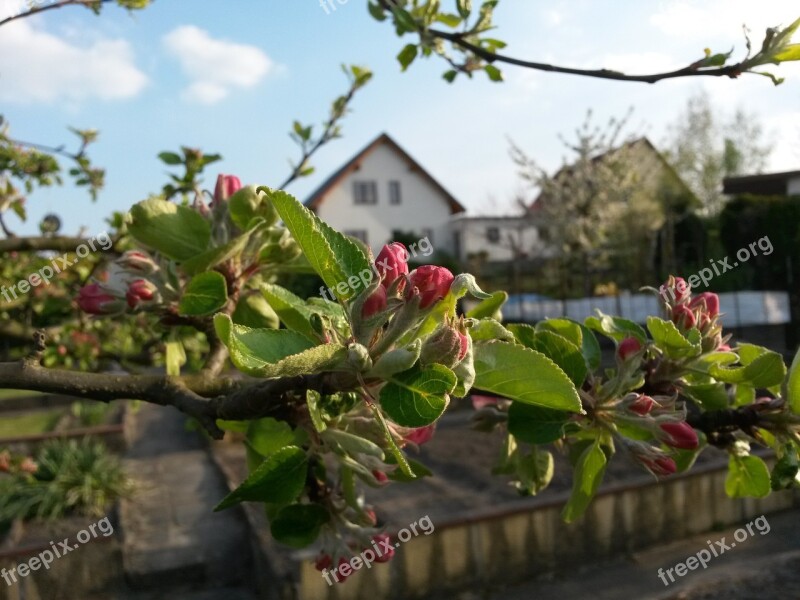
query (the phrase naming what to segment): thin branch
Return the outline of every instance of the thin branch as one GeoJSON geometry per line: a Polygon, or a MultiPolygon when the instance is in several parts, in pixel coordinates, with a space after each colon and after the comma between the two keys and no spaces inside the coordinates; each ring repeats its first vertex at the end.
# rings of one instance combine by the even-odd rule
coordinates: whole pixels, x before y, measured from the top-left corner
{"type": "Polygon", "coordinates": [[[46,11],[63,8],[63,7],[73,5],[78,5],[87,7],[91,4],[101,4],[110,2],[114,0],[61,0],[51,4],[35,6],[24,12],[7,17],[0,21],[0,27],[15,20],[29,17],[46,11]]]}
{"type": "MultiPolygon", "coordinates": [[[[57,236],[38,236],[34,237],[10,237],[6,239],[0,239],[0,253],[14,252],[43,251],[73,252],[79,246],[86,243],[89,238],[57,236]]],[[[115,252],[113,245],[107,252],[115,252]]]]}
{"type": "Polygon", "coordinates": [[[629,75],[615,70],[603,68],[599,69],[583,69],[559,66],[540,62],[524,60],[492,52],[468,41],[461,34],[432,29],[428,29],[427,33],[435,37],[446,40],[463,49],[471,52],[476,56],[491,64],[497,62],[537,70],[612,80],[651,83],[673,78],[698,76],[727,77],[736,78],[743,72],[741,63],[715,68],[699,68],[693,65],[672,71],[654,74],[638,75],[629,75]]]}
{"type": "Polygon", "coordinates": [[[2,211],[0,214],[0,229],[6,237],[10,238],[16,236],[7,226],[4,219],[2,211]]]}

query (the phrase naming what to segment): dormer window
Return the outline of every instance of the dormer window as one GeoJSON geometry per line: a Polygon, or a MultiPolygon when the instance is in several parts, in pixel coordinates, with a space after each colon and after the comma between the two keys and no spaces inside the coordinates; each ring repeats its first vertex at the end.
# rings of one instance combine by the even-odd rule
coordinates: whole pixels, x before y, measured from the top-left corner
{"type": "Polygon", "coordinates": [[[377,185],[375,181],[363,181],[354,181],[353,188],[354,200],[354,204],[359,205],[373,205],[377,204],[377,185]]]}

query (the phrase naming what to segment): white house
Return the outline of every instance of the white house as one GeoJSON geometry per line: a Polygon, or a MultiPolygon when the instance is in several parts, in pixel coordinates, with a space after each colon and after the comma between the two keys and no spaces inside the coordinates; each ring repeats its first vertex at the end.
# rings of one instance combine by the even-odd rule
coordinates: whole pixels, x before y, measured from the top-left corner
{"type": "Polygon", "coordinates": [[[305,204],[333,227],[368,244],[376,252],[391,239],[393,231],[400,231],[428,238],[435,250],[442,250],[454,255],[457,249],[451,226],[453,216],[464,212],[465,208],[415,160],[392,139],[385,132],[359,152],[330,177],[307,199],[305,204]]]}
{"type": "Polygon", "coordinates": [[[534,215],[518,216],[473,216],[458,215],[451,222],[455,245],[454,256],[463,262],[473,258],[481,258],[487,262],[504,262],[537,258],[548,255],[549,251],[539,232],[538,221],[534,215]]]}

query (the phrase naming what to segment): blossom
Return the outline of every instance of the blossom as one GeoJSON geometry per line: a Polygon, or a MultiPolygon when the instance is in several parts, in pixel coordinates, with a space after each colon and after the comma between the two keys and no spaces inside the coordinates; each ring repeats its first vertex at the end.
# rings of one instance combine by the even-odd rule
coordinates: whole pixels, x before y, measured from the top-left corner
{"type": "Polygon", "coordinates": [[[641,416],[644,416],[650,413],[655,403],[652,397],[640,393],[627,407],[629,410],[641,416]]]}
{"type": "Polygon", "coordinates": [[[374,293],[367,298],[362,307],[362,317],[367,318],[372,316],[386,309],[387,301],[386,289],[381,285],[374,293]]]}
{"type": "Polygon", "coordinates": [[[403,244],[398,242],[394,242],[383,246],[375,261],[376,270],[381,278],[382,285],[387,287],[391,285],[395,280],[409,272],[407,261],[409,256],[407,250],[403,244]]]}
{"type": "Polygon", "coordinates": [[[140,303],[149,301],[154,299],[158,289],[152,282],[143,279],[139,279],[134,281],[130,284],[126,293],[126,297],[129,308],[136,308],[140,303]]]}
{"type": "Polygon", "coordinates": [[[435,431],[435,423],[427,426],[412,429],[407,433],[404,436],[405,441],[415,444],[419,446],[427,442],[432,438],[435,431]]]}
{"type": "Polygon", "coordinates": [[[701,308],[702,313],[706,314],[711,318],[716,317],[719,313],[719,298],[717,294],[710,292],[704,292],[693,298],[689,304],[690,307],[694,309],[701,308]]]}
{"type": "Polygon", "coordinates": [[[159,268],[154,260],[146,253],[139,251],[127,251],[116,261],[119,266],[128,271],[133,271],[148,274],[153,272],[159,268]]]}
{"type": "Polygon", "coordinates": [[[213,204],[218,205],[226,201],[237,191],[243,187],[239,178],[232,175],[220,174],[218,177],[215,188],[213,204]]]}
{"type": "Polygon", "coordinates": [[[454,279],[453,275],[447,268],[431,265],[424,265],[419,267],[409,274],[409,278],[412,286],[418,290],[421,298],[420,303],[420,308],[424,309],[431,306],[445,297],[449,291],[454,279]]]}
{"type": "Polygon", "coordinates": [[[124,308],[124,301],[108,292],[97,283],[93,283],[85,286],[79,291],[76,301],[80,309],[89,314],[98,315],[106,315],[121,312],[124,308]]]}

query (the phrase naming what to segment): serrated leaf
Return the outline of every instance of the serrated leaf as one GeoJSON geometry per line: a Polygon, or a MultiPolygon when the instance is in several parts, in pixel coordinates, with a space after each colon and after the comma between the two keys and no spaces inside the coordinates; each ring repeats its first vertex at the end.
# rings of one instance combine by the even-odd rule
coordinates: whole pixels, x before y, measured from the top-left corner
{"type": "Polygon", "coordinates": [[[605,453],[599,443],[595,441],[585,449],[578,460],[574,471],[572,492],[570,498],[562,512],[562,518],[569,523],[582,516],[601,484],[605,471],[607,460],[605,453]]]}
{"type": "Polygon", "coordinates": [[[247,431],[247,442],[252,449],[266,459],[283,448],[292,445],[295,440],[295,435],[288,423],[269,417],[248,422],[247,431]]]}
{"type": "Polygon", "coordinates": [[[397,424],[406,427],[422,427],[435,422],[443,413],[449,401],[448,396],[456,386],[457,378],[451,370],[439,364],[432,364],[424,367],[419,366],[391,377],[380,393],[380,404],[388,416],[397,424]]]}
{"type": "Polygon", "coordinates": [[[255,186],[245,186],[240,189],[229,198],[227,204],[229,215],[234,224],[243,231],[252,228],[254,219],[261,218],[269,227],[277,222],[278,216],[267,195],[262,189],[255,186]]]}
{"type": "Polygon", "coordinates": [[[717,365],[710,365],[709,374],[716,379],[723,382],[736,384],[745,383],[753,387],[769,387],[781,384],[786,374],[786,367],[780,354],[770,351],[758,357],[746,366],[727,368],[717,365]]]}
{"type": "Polygon", "coordinates": [[[315,339],[315,333],[311,323],[312,312],[306,305],[305,301],[288,290],[278,285],[266,283],[262,287],[263,296],[277,314],[281,321],[287,328],[303,334],[311,339],[315,339]]]}
{"type": "Polygon", "coordinates": [[[270,530],[272,537],[279,542],[295,548],[303,548],[313,543],[317,538],[323,525],[330,520],[330,514],[323,506],[316,504],[294,504],[281,509],[271,521],[270,530]]]}
{"type": "Polygon", "coordinates": [[[656,345],[664,351],[668,357],[676,359],[690,357],[698,355],[702,353],[702,349],[699,342],[693,343],[683,335],[671,321],[667,321],[650,315],[647,319],[647,327],[656,345]]]}
{"type": "Polygon", "coordinates": [[[278,316],[265,298],[259,295],[250,294],[240,299],[232,316],[233,323],[254,329],[278,329],[280,325],[280,321],[278,316]]]}
{"type": "Polygon", "coordinates": [[[598,316],[591,316],[586,318],[584,323],[587,328],[602,334],[618,342],[627,337],[631,336],[637,338],[643,345],[647,340],[647,335],[642,327],[630,320],[619,317],[613,317],[602,313],[598,316]]]}
{"type": "Polygon", "coordinates": [[[215,513],[245,501],[255,501],[269,503],[287,503],[293,501],[301,492],[305,485],[307,466],[307,458],[305,453],[301,448],[294,446],[289,446],[277,451],[268,458],[237,488],[233,491],[214,508],[215,513]]]}
{"type": "Polygon", "coordinates": [[[211,314],[225,305],[228,301],[227,284],[224,276],[214,270],[194,276],[183,292],[179,305],[179,313],[184,316],[203,316],[211,314]]]}
{"type": "Polygon", "coordinates": [[[579,347],[566,338],[551,331],[544,330],[536,333],[535,349],[551,359],[564,371],[577,388],[582,386],[588,372],[586,363],[579,347]]]}
{"type": "Polygon", "coordinates": [[[213,248],[183,262],[182,267],[187,274],[192,275],[211,269],[222,263],[239,256],[246,247],[252,235],[258,231],[259,227],[257,226],[230,241],[224,245],[213,248]]]}
{"type": "Polygon", "coordinates": [[[157,198],[153,198],[134,205],[131,210],[128,231],[133,238],[143,245],[178,261],[184,261],[207,251],[211,238],[211,228],[209,222],[192,209],[157,198]]]}
{"type": "Polygon", "coordinates": [[[707,383],[709,384],[688,385],[684,387],[684,391],[689,397],[700,405],[705,411],[726,409],[729,405],[729,398],[724,384],[720,383],[707,383]]]}
{"type": "Polygon", "coordinates": [[[304,253],[309,262],[328,287],[332,289],[340,300],[346,300],[357,294],[359,290],[347,284],[348,279],[364,271],[370,271],[369,261],[359,245],[321,221],[318,217],[290,195],[281,191],[272,191],[268,195],[278,213],[304,253]]]}
{"type": "Polygon", "coordinates": [[[525,403],[574,412],[582,412],[581,403],[576,389],[566,374],[550,359],[535,350],[502,342],[474,344],[476,377],[474,387],[525,403]]]}
{"type": "Polygon", "coordinates": [[[564,436],[564,428],[570,417],[571,413],[564,411],[545,408],[513,401],[508,411],[508,431],[516,438],[521,441],[534,444],[545,444],[553,442],[564,436]]]}
{"type": "Polygon", "coordinates": [[[745,456],[731,456],[729,460],[728,471],[725,483],[725,489],[728,496],[733,498],[750,497],[760,498],[769,495],[771,488],[769,469],[761,458],[751,455],[745,456]]]}
{"type": "Polygon", "coordinates": [[[786,383],[786,396],[790,409],[796,414],[800,414],[800,348],[793,360],[786,383]]]}

